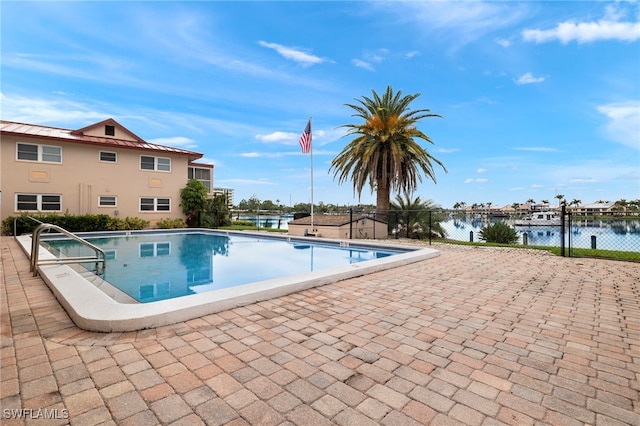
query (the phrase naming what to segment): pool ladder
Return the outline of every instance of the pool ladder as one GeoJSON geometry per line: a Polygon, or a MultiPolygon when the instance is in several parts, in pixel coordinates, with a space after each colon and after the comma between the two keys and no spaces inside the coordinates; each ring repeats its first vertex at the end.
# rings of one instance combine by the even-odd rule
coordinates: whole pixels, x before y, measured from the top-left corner
{"type": "Polygon", "coordinates": [[[105,251],[74,234],[57,225],[47,223],[43,223],[34,230],[32,237],[31,258],[30,267],[30,271],[33,272],[33,276],[37,276],[38,272],[38,266],[50,264],[73,264],[95,262],[95,268],[93,272],[97,275],[102,275],[106,266],[106,255],[105,251]],[[95,255],[47,259],[39,259],[39,254],[40,234],[46,230],[55,230],[76,241],[84,245],[94,251],[95,255]]]}

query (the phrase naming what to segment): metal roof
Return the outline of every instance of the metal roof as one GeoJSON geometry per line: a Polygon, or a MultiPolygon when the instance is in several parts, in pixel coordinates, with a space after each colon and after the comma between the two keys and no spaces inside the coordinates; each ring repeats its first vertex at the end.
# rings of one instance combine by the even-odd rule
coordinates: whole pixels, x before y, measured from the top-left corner
{"type": "MultiPolygon", "coordinates": [[[[368,219],[383,223],[387,223],[386,222],[364,215],[354,215],[351,219],[349,215],[321,215],[314,216],[314,225],[321,226],[342,226],[350,223],[351,222],[356,222],[362,219],[368,219]]],[[[311,219],[310,215],[287,222],[291,225],[311,225],[311,219]]]]}
{"type": "Polygon", "coordinates": [[[190,160],[198,159],[203,157],[202,153],[171,147],[149,143],[139,138],[113,120],[110,119],[96,124],[103,123],[107,121],[113,122],[131,135],[135,136],[138,140],[134,141],[105,137],[85,135],[81,131],[94,125],[87,127],[75,131],[73,130],[44,126],[7,121],[4,120],[0,121],[0,134],[9,134],[17,136],[21,136],[65,142],[95,145],[156,152],[162,153],[188,156],[190,160]]]}

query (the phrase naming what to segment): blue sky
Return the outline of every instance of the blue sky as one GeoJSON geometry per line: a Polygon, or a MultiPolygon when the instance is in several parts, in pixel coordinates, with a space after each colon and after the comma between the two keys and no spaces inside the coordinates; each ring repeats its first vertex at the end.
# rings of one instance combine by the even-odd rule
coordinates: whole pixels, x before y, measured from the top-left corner
{"type": "Polygon", "coordinates": [[[215,186],[235,189],[235,203],[253,196],[287,205],[310,201],[310,155],[302,154],[297,141],[309,118],[313,116],[313,201],[337,204],[376,203],[367,186],[359,200],[349,182],[339,185],[329,169],[332,160],[348,142],[340,125],[359,122],[345,104],[390,86],[407,94],[421,93],[411,105],[414,109],[425,108],[443,117],[422,120],[420,127],[435,143],[425,147],[448,168],[448,173],[436,167],[437,184],[424,178],[415,194],[448,208],[459,202],[501,205],[530,200],[556,202],[556,194],[585,202],[640,198],[640,6],[639,2],[479,2],[204,2],[1,2],[1,119],[75,129],[111,117],[147,141],[203,152],[203,161],[215,164],[215,186]]]}

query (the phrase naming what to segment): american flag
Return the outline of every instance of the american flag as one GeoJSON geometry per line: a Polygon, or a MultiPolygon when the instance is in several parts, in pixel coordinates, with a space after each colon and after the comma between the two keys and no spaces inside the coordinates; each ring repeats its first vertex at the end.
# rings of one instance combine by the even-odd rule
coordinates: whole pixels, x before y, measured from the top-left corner
{"type": "Polygon", "coordinates": [[[310,118],[300,138],[299,143],[302,149],[302,153],[309,153],[311,149],[312,134],[311,131],[311,120],[310,118]]]}

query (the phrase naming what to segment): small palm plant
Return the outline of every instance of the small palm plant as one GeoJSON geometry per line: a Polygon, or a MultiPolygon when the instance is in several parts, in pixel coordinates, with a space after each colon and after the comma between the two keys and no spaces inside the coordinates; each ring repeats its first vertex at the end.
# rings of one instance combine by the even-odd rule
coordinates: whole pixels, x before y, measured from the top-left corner
{"type": "Polygon", "coordinates": [[[413,199],[410,193],[405,192],[403,198],[400,194],[396,195],[396,201],[391,203],[391,216],[395,216],[398,223],[394,224],[390,221],[390,226],[396,226],[398,232],[408,238],[419,239],[426,238],[430,236],[437,238],[446,238],[447,233],[440,223],[446,219],[445,215],[441,212],[441,208],[430,200],[422,201],[419,196],[413,199]]]}
{"type": "Polygon", "coordinates": [[[513,244],[517,243],[519,239],[518,234],[515,229],[502,221],[500,221],[486,226],[481,229],[479,234],[479,238],[484,241],[492,243],[513,244]]]}

